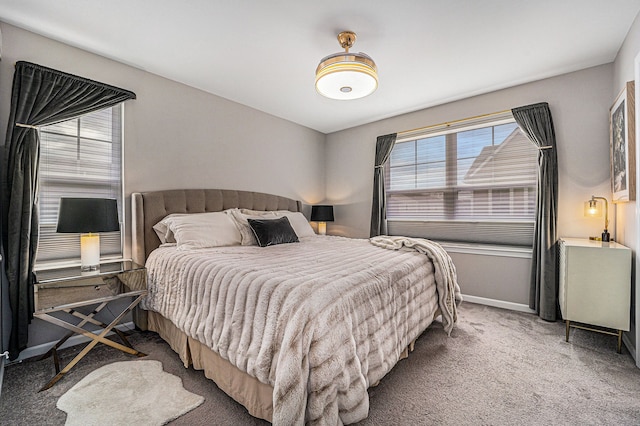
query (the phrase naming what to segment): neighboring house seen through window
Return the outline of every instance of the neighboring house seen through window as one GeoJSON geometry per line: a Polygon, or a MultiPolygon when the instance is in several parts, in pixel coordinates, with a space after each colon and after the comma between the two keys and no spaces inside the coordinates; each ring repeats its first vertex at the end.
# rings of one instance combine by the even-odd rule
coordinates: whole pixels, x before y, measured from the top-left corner
{"type": "Polygon", "coordinates": [[[389,233],[424,237],[436,240],[531,246],[535,217],[537,174],[537,149],[519,129],[511,116],[490,122],[470,123],[454,128],[440,128],[398,139],[385,166],[385,182],[387,194],[387,214],[389,233]]]}
{"type": "MultiPolygon", "coordinates": [[[[80,241],[79,234],[56,233],[56,227],[60,197],[113,198],[117,200],[121,224],[123,207],[122,163],[122,104],[73,119],[40,128],[41,150],[39,174],[39,195],[40,233],[36,264],[40,268],[47,263],[65,261],[80,261],[80,241]]],[[[120,232],[100,233],[101,258],[122,258],[122,226],[120,232]]]]}

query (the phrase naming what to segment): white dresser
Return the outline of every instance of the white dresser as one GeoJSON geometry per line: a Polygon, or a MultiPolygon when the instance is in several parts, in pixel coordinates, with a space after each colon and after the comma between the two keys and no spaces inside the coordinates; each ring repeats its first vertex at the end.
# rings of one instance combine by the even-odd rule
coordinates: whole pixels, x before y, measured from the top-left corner
{"type": "Polygon", "coordinates": [[[631,286],[631,249],[615,242],[605,243],[586,239],[560,238],[559,243],[559,301],[563,318],[566,323],[566,340],[569,341],[569,332],[571,327],[615,335],[618,337],[617,351],[621,353],[622,331],[629,331],[631,286]],[[573,322],[617,330],[614,332],[587,327],[573,322]]]}

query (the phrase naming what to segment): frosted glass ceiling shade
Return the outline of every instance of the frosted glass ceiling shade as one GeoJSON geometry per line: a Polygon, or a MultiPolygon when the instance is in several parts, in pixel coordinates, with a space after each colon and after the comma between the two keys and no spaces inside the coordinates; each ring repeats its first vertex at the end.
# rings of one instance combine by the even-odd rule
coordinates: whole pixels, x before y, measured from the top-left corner
{"type": "Polygon", "coordinates": [[[315,83],[316,89],[320,94],[331,99],[344,100],[358,99],[372,94],[378,86],[377,68],[372,58],[363,53],[350,53],[349,49],[356,40],[356,33],[346,31],[338,34],[338,39],[345,52],[336,53],[323,58],[316,70],[316,79],[315,83]]]}

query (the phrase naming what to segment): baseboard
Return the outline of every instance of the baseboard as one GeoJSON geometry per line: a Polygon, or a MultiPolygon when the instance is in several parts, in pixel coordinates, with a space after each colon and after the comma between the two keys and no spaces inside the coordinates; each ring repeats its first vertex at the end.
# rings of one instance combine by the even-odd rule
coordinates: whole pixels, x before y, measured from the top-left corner
{"type": "Polygon", "coordinates": [[[479,304],[511,310],[516,311],[536,314],[535,310],[530,309],[528,305],[505,301],[469,295],[462,295],[463,301],[467,301],[473,303],[479,304]]]}
{"type": "MultiPolygon", "coordinates": [[[[57,340],[27,348],[21,352],[16,360],[10,362],[9,364],[20,362],[26,359],[45,354],[51,347],[57,343],[57,340]]],[[[69,347],[84,343],[89,342],[91,339],[82,335],[74,335],[67,340],[59,349],[63,349],[69,347]]],[[[127,322],[116,326],[117,329],[124,332],[129,331],[135,328],[134,322],[127,322]]],[[[103,331],[100,329],[93,331],[94,334],[98,334],[103,331]]],[[[114,334],[114,332],[109,332],[107,336],[114,334]]]]}

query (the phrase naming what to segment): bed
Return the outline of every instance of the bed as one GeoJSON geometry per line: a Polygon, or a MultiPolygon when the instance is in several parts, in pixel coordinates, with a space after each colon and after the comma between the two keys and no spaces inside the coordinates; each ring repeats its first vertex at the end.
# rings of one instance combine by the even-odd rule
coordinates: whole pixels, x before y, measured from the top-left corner
{"type": "Polygon", "coordinates": [[[303,204],[290,198],[256,192],[211,189],[157,191],[132,194],[132,256],[134,261],[147,266],[149,294],[143,305],[146,310],[134,316],[138,327],[157,332],[180,357],[184,364],[201,370],[225,392],[245,407],[254,416],[280,425],[299,424],[350,424],[366,418],[369,405],[367,389],[377,384],[399,360],[406,356],[417,338],[440,314],[446,332],[450,332],[456,319],[455,301],[459,296],[454,267],[448,255],[436,245],[424,240],[382,238],[374,241],[311,235],[297,227],[303,204]],[[286,221],[301,236],[296,244],[280,244],[263,247],[245,244],[187,247],[170,243],[163,244],[153,227],[167,217],[189,215],[187,221],[208,215],[235,214],[241,209],[247,215],[256,215],[250,226],[286,221]],[[262,221],[262,211],[265,217],[279,211],[278,219],[262,221]]]}

